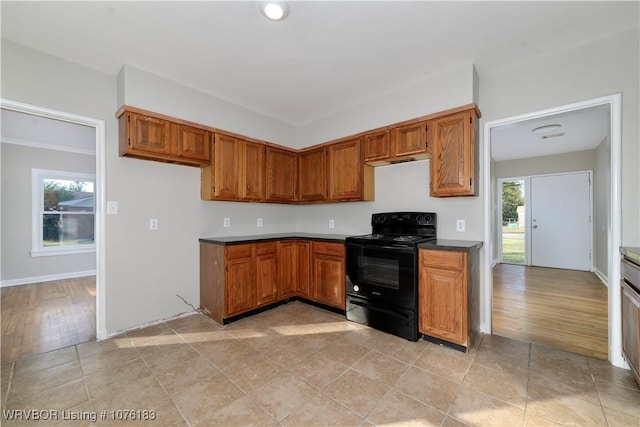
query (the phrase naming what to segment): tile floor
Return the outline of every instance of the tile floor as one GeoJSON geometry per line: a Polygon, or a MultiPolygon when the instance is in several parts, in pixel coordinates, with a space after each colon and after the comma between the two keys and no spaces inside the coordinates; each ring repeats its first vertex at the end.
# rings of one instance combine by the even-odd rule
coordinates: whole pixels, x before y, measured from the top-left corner
{"type": "Polygon", "coordinates": [[[204,316],[195,315],[179,318],[99,342],[90,342],[1,365],[2,425],[93,425],[92,416],[98,425],[205,426],[301,426],[350,425],[531,426],[572,425],[608,426],[640,426],[640,390],[628,371],[611,367],[607,362],[496,336],[484,336],[477,348],[466,354],[423,341],[411,342],[345,321],[344,317],[297,301],[222,327],[204,316]],[[152,420],[114,420],[126,416],[156,417],[152,420]],[[25,422],[28,415],[50,419],[25,422]],[[7,419],[22,416],[23,420],[7,419]]]}

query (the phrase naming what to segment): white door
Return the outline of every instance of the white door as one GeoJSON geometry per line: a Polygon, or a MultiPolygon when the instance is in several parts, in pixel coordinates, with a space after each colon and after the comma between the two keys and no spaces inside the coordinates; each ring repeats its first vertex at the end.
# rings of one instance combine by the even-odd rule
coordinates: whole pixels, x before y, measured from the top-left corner
{"type": "Polygon", "coordinates": [[[537,266],[589,271],[591,266],[592,227],[591,220],[591,183],[589,171],[563,174],[531,177],[531,195],[530,199],[531,207],[531,264],[537,266]]]}

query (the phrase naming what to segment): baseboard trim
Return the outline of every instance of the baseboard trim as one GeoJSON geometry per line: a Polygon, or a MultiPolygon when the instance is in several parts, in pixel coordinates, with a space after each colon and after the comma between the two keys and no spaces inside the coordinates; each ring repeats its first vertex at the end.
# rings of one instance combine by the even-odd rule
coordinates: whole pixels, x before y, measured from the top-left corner
{"type": "Polygon", "coordinates": [[[608,286],[608,278],[602,271],[597,268],[594,268],[594,271],[593,271],[596,275],[602,282],[607,288],[608,286]]]}
{"type": "Polygon", "coordinates": [[[96,270],[88,270],[86,271],[82,271],[56,274],[40,276],[29,277],[17,279],[6,280],[0,281],[0,287],[6,287],[30,284],[44,282],[59,280],[63,280],[68,279],[81,277],[92,276],[96,275],[96,270]]]}

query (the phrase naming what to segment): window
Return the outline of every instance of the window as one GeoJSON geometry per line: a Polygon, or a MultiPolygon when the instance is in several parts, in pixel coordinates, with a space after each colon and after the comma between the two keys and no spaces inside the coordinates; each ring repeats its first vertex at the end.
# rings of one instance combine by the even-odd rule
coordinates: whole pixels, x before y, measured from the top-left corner
{"type": "Polygon", "coordinates": [[[32,169],[32,257],[43,256],[95,252],[95,175],[87,174],[37,169],[32,169]]]}

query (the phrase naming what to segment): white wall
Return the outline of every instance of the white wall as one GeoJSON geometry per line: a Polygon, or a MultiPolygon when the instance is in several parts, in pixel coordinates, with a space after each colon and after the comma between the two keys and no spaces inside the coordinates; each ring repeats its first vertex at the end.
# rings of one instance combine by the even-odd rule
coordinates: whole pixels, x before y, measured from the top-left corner
{"type": "Polygon", "coordinates": [[[586,150],[583,151],[553,155],[502,161],[494,162],[495,174],[495,178],[506,178],[526,176],[585,170],[593,170],[597,167],[596,156],[596,150],[586,150]]]}
{"type": "Polygon", "coordinates": [[[638,28],[586,44],[577,48],[553,54],[539,56],[488,75],[481,75],[479,102],[483,115],[482,122],[498,120],[540,110],[622,92],[622,245],[640,246],[640,155],[638,142],[640,137],[639,104],[639,54],[640,50],[638,28]]]}
{"type": "Polygon", "coordinates": [[[43,149],[11,144],[1,143],[2,188],[1,197],[2,208],[1,223],[2,247],[1,274],[2,285],[8,285],[30,283],[65,277],[71,277],[76,274],[90,272],[96,270],[96,260],[95,253],[49,256],[32,258],[30,254],[32,233],[31,214],[31,190],[32,186],[31,177],[32,168],[95,174],[95,156],[43,149]]]}

